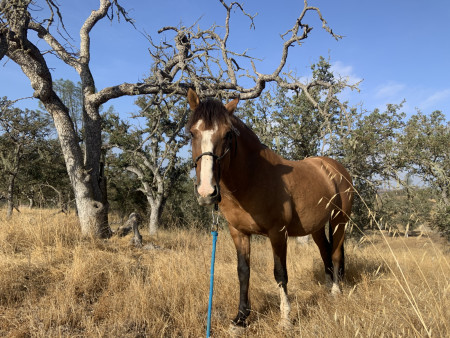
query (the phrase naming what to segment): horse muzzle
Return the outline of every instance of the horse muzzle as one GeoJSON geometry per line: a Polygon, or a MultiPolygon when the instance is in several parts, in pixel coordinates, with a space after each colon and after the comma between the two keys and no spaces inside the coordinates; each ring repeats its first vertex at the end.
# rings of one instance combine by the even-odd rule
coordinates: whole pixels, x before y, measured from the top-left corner
{"type": "Polygon", "coordinates": [[[218,204],[221,200],[220,189],[221,188],[217,185],[214,186],[214,190],[212,194],[205,196],[201,196],[198,192],[198,186],[199,185],[195,184],[194,189],[197,200],[199,205],[204,206],[215,204],[218,204]]]}

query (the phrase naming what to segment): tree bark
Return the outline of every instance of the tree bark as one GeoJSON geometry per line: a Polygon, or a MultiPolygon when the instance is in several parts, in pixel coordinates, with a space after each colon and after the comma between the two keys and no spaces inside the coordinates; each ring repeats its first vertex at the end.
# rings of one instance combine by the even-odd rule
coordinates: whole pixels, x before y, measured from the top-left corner
{"type": "Polygon", "coordinates": [[[150,200],[152,199],[148,198],[148,201],[151,208],[150,212],[149,221],[149,234],[152,235],[156,235],[157,233],[159,228],[162,209],[162,198],[160,199],[156,199],[150,200]]]}
{"type": "Polygon", "coordinates": [[[100,186],[104,183],[104,178],[100,173],[100,152],[93,154],[90,150],[95,146],[88,144],[92,139],[86,140],[86,155],[84,156],[67,109],[52,90],[50,95],[51,99],[41,100],[46,108],[52,116],[56,127],[64,156],[67,170],[73,188],[80,224],[82,234],[97,237],[106,238],[110,236],[111,232],[108,222],[108,205],[106,202],[106,195],[102,195],[102,190],[100,186]]]}
{"type": "MultiPolygon", "coordinates": [[[[89,103],[86,96],[94,92],[93,80],[88,67],[89,57],[84,56],[83,62],[76,62],[72,56],[65,53],[63,48],[45,29],[34,22],[30,22],[30,15],[26,4],[17,2],[16,5],[23,13],[15,11],[5,12],[9,25],[8,37],[6,41],[7,47],[6,55],[13,61],[19,65],[26,76],[30,79],[31,85],[34,90],[33,96],[40,100],[53,119],[58,135],[70,180],[75,196],[81,230],[84,235],[99,237],[110,237],[111,231],[108,222],[108,206],[105,189],[101,189],[105,184],[100,165],[101,151],[101,121],[98,105],[89,103]],[[63,103],[53,89],[53,83],[51,73],[41,52],[27,37],[28,29],[33,29],[53,47],[61,53],[60,57],[67,63],[71,65],[79,72],[82,79],[85,100],[86,138],[86,150],[84,156],[67,107],[63,103]]],[[[82,48],[82,52],[86,55],[86,49],[82,48]]],[[[89,48],[89,38],[86,42],[89,48]]]]}
{"type": "Polygon", "coordinates": [[[34,198],[32,197],[28,197],[29,203],[29,209],[33,209],[35,204],[34,198]]]}
{"type": "Polygon", "coordinates": [[[149,231],[150,235],[156,235],[160,224],[160,220],[162,212],[167,196],[168,192],[165,188],[164,181],[155,168],[149,161],[144,161],[148,170],[152,171],[155,176],[156,184],[156,190],[144,179],[145,175],[143,170],[137,166],[129,166],[125,169],[137,175],[137,177],[141,180],[142,188],[138,190],[143,192],[146,196],[148,203],[150,207],[149,223],[149,231]]]}
{"type": "Polygon", "coordinates": [[[14,207],[14,194],[15,182],[19,169],[20,162],[21,156],[22,146],[18,144],[17,143],[14,151],[14,155],[10,169],[9,176],[8,188],[7,197],[7,218],[11,218],[12,216],[13,211],[14,207]]]}
{"type": "Polygon", "coordinates": [[[10,173],[9,178],[8,188],[7,197],[7,212],[6,216],[8,219],[12,217],[12,215],[14,207],[14,200],[13,202],[14,194],[14,190],[16,174],[14,173],[10,173]]]}

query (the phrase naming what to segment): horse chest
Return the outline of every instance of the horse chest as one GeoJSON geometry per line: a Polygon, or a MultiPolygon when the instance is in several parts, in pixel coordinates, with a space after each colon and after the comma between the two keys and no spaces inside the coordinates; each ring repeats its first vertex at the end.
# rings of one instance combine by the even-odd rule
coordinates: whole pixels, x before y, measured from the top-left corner
{"type": "Polygon", "coordinates": [[[245,233],[258,234],[267,234],[269,230],[275,227],[283,228],[286,225],[290,223],[291,219],[292,209],[290,203],[285,203],[286,205],[279,206],[281,205],[274,206],[268,205],[264,207],[251,209],[251,208],[246,209],[238,203],[233,201],[228,201],[228,203],[223,203],[223,207],[221,204],[221,209],[224,216],[233,227],[245,233]]]}
{"type": "Polygon", "coordinates": [[[235,209],[228,212],[222,211],[223,215],[231,226],[244,233],[261,234],[265,233],[264,228],[259,225],[259,222],[253,217],[249,213],[242,209],[235,209]]]}

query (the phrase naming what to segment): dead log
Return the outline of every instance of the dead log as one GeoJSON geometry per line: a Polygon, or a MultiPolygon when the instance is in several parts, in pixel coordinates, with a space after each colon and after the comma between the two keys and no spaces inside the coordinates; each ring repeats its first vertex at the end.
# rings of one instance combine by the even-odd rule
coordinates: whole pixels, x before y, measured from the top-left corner
{"type": "Polygon", "coordinates": [[[127,235],[132,231],[133,231],[133,236],[131,239],[130,243],[135,246],[138,247],[142,247],[142,237],[139,231],[139,226],[142,220],[141,216],[137,213],[132,212],[129,216],[128,220],[127,221],[124,225],[119,227],[113,234],[119,237],[123,237],[127,235]]]}

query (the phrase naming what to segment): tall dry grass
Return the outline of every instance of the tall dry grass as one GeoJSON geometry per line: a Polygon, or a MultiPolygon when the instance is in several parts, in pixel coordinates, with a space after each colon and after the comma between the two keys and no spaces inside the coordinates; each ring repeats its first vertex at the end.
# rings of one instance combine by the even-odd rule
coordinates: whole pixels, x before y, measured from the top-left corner
{"type": "MultiPolygon", "coordinates": [[[[9,221],[0,215],[0,336],[13,337],[200,337],[205,335],[206,315],[208,296],[211,237],[208,231],[190,227],[162,231],[155,239],[144,234],[144,243],[151,241],[162,249],[149,251],[130,247],[128,238],[115,238],[105,241],[81,238],[75,217],[58,214],[51,210],[36,210],[17,214],[9,221]]],[[[292,306],[291,317],[294,325],[291,332],[280,332],[277,327],[279,316],[279,298],[272,272],[273,266],[269,241],[258,237],[252,242],[250,295],[253,309],[245,335],[249,337],[275,337],[292,335],[297,337],[389,337],[393,336],[410,337],[419,336],[450,337],[449,280],[450,276],[449,249],[445,243],[427,238],[383,238],[379,235],[372,235],[359,242],[346,241],[346,274],[342,295],[333,298],[324,285],[324,274],[318,251],[314,244],[300,245],[291,240],[288,247],[289,296],[292,306]]],[[[212,328],[214,337],[226,337],[230,319],[236,314],[238,298],[235,249],[226,230],[220,230],[217,246],[212,328]]]]}

